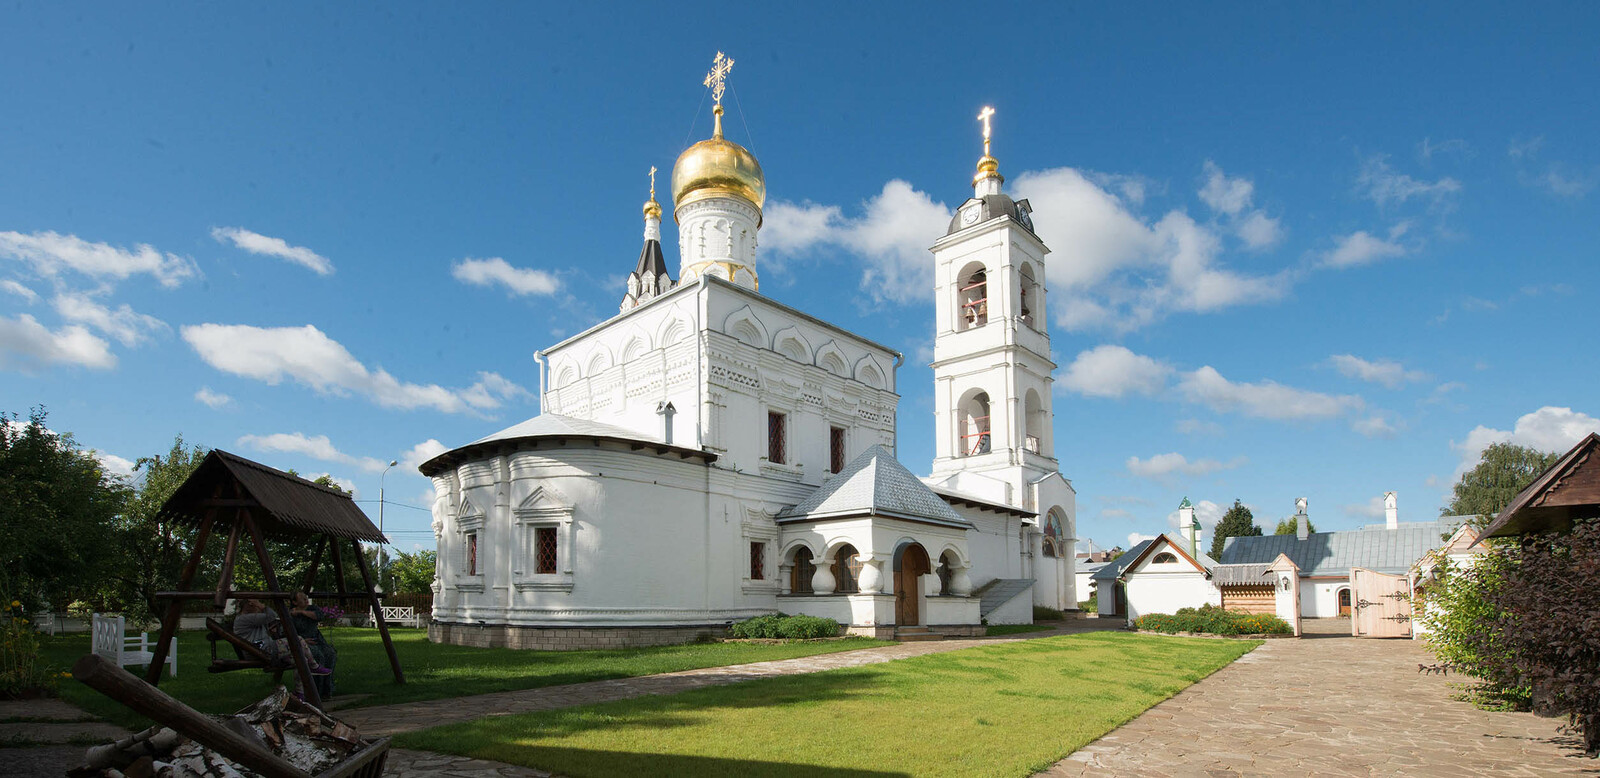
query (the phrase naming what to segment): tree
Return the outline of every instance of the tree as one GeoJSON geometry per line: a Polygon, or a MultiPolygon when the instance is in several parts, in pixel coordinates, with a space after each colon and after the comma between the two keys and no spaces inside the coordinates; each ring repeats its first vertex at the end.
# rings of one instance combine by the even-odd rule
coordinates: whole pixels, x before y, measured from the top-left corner
{"type": "Polygon", "coordinates": [[[389,580],[392,591],[396,593],[429,593],[435,577],[437,552],[432,550],[423,550],[415,553],[397,552],[388,569],[389,580]]]}
{"type": "MultiPolygon", "coordinates": [[[[1274,535],[1296,535],[1298,531],[1298,519],[1294,515],[1280,521],[1275,528],[1274,535]]],[[[1308,516],[1307,523],[1307,533],[1316,532],[1315,526],[1308,516]]]]}
{"type": "Polygon", "coordinates": [[[1213,530],[1213,540],[1209,555],[1214,559],[1220,559],[1226,538],[1231,537],[1262,536],[1262,530],[1255,524],[1252,512],[1237,499],[1213,530]]]}
{"type": "Polygon", "coordinates": [[[1461,477],[1455,485],[1451,503],[1443,509],[1441,515],[1473,516],[1469,523],[1480,530],[1511,501],[1513,497],[1558,460],[1560,455],[1508,443],[1494,443],[1485,449],[1479,464],[1461,477]]]}
{"type": "MultiPolygon", "coordinates": [[[[114,528],[116,556],[111,567],[107,594],[112,606],[133,617],[160,618],[167,605],[155,598],[155,592],[176,590],[183,566],[192,552],[196,528],[173,522],[159,514],[160,508],[193,472],[208,453],[200,446],[188,447],[180,433],[165,455],[142,457],[136,462],[135,472],[143,475],[142,483],[129,500],[114,528]]],[[[212,554],[204,569],[214,571],[220,567],[220,551],[212,554]]]]}
{"type": "Polygon", "coordinates": [[[20,600],[29,611],[47,601],[52,607],[93,595],[99,583],[101,571],[111,558],[106,549],[114,519],[127,499],[128,490],[118,477],[106,473],[92,453],[80,450],[70,434],[57,434],[46,427],[46,411],[40,406],[31,410],[26,424],[20,424],[17,415],[0,413],[0,595],[20,600]]]}

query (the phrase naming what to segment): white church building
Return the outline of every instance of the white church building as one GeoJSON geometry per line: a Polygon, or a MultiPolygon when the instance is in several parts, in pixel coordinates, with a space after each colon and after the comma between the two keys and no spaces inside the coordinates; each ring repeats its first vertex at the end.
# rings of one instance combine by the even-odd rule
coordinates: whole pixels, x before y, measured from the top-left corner
{"type": "Polygon", "coordinates": [[[934,268],[936,450],[929,477],[918,478],[896,458],[898,352],[761,294],[756,251],[767,185],[755,155],[723,136],[720,99],[729,61],[720,58],[709,82],[716,100],[714,134],[683,152],[672,171],[673,216],[678,228],[678,279],[671,279],[661,245],[661,209],[653,193],[644,207],[644,246],[615,316],[537,353],[541,415],[433,458],[419,468],[433,482],[432,526],[439,549],[431,640],[456,644],[540,648],[644,645],[693,641],[722,631],[729,622],[777,612],[827,616],[864,635],[979,634],[983,623],[1030,623],[1033,605],[1074,610],[1075,493],[1054,458],[1044,262],[1049,251],[1033,232],[1028,203],[1004,195],[984,113],[984,147],[970,197],[957,211],[945,236],[930,235],[934,268]]]}

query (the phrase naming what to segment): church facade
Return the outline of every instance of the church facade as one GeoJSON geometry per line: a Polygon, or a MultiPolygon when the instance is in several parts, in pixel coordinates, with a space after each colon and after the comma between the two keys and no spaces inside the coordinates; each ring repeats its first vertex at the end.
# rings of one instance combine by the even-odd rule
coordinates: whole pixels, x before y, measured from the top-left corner
{"type": "Polygon", "coordinates": [[[678,225],[678,279],[671,279],[660,243],[662,210],[653,193],[644,208],[644,247],[614,317],[535,354],[540,366],[541,415],[422,463],[435,488],[432,514],[438,554],[431,639],[456,644],[556,648],[681,643],[719,633],[729,622],[776,612],[829,616],[860,635],[981,634],[983,623],[1030,623],[1033,605],[1074,610],[1074,491],[1054,459],[1044,265],[1048,250],[1033,232],[1028,203],[1007,197],[986,136],[971,198],[959,208],[945,236],[932,236],[936,283],[935,405],[938,440],[931,476],[919,478],[896,458],[897,351],[760,294],[757,253],[766,181],[754,154],[723,137],[719,54],[713,136],[683,152],[672,173],[673,217],[678,225]]]}

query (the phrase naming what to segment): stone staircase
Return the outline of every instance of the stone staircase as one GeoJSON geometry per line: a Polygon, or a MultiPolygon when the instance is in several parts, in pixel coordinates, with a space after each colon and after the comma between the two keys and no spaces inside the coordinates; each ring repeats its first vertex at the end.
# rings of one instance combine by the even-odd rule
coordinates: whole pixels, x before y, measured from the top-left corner
{"type": "Polygon", "coordinates": [[[918,642],[943,640],[945,636],[932,632],[928,627],[918,626],[903,626],[895,628],[895,640],[903,642],[918,642]]]}
{"type": "Polygon", "coordinates": [[[1025,591],[1031,588],[1033,581],[1029,579],[994,579],[984,585],[973,593],[980,598],[980,618],[987,618],[990,613],[1025,591]]]}

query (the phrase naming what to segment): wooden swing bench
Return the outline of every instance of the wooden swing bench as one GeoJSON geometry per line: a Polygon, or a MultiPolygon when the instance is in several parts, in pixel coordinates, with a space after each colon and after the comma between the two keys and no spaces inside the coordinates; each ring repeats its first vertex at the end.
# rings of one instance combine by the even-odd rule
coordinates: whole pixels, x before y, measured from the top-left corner
{"type": "Polygon", "coordinates": [[[281,682],[283,673],[295,669],[292,659],[273,657],[257,646],[241,637],[209,616],[204,620],[207,632],[206,639],[210,642],[212,662],[207,672],[220,673],[242,670],[258,669],[275,674],[275,682],[281,682]],[[230,659],[218,657],[218,642],[230,644],[238,658],[230,659]]]}

